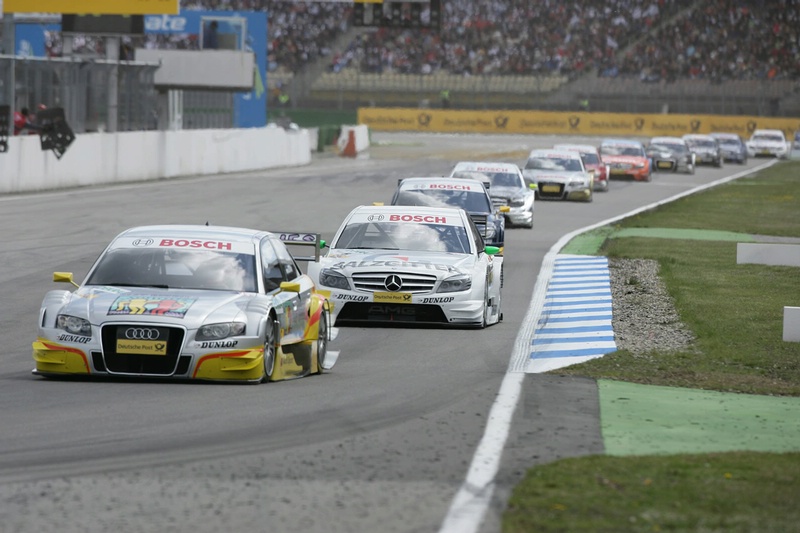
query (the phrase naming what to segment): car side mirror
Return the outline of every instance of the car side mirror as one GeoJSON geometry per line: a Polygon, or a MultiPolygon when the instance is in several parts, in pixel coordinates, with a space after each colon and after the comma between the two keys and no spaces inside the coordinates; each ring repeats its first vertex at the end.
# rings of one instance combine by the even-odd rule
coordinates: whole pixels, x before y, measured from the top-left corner
{"type": "Polygon", "coordinates": [[[499,211],[502,213],[507,213],[511,210],[509,206],[505,205],[499,207],[499,211]]]}
{"type": "Polygon", "coordinates": [[[300,293],[300,284],[296,282],[283,281],[280,285],[281,291],[286,292],[291,292],[300,293]]]}
{"type": "Polygon", "coordinates": [[[500,248],[496,246],[485,246],[484,251],[487,255],[496,255],[500,253],[500,248]]]}
{"type": "Polygon", "coordinates": [[[53,277],[53,282],[67,282],[72,284],[76,287],[80,287],[73,279],[73,273],[69,272],[54,272],[53,277]]]}
{"type": "Polygon", "coordinates": [[[533,190],[537,190],[537,184],[535,183],[530,183],[528,187],[533,190]]]}

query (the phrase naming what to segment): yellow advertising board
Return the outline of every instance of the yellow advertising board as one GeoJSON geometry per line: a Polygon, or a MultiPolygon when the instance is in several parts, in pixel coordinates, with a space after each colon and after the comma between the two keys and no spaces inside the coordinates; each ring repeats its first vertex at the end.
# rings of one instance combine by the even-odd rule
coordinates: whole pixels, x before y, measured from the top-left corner
{"type": "Polygon", "coordinates": [[[179,14],[179,0],[45,0],[3,0],[2,7],[4,13],[45,13],[130,15],[165,14],[179,14]]]}
{"type": "Polygon", "coordinates": [[[358,123],[379,131],[408,131],[462,133],[492,133],[613,136],[628,137],[678,136],[690,133],[731,132],[746,138],[756,129],[782,129],[788,137],[800,129],[800,118],[704,115],[638,114],[576,112],[455,110],[403,108],[379,108],[367,107],[358,109],[358,123]]]}

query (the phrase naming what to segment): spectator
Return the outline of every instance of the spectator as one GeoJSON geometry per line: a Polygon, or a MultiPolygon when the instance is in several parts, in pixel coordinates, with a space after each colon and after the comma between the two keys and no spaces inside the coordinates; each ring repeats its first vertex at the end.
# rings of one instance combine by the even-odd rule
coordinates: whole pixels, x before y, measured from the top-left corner
{"type": "Polygon", "coordinates": [[[213,20],[209,23],[205,23],[203,29],[203,49],[212,49],[216,50],[219,46],[218,41],[218,20],[213,20]]]}
{"type": "Polygon", "coordinates": [[[31,134],[41,132],[41,127],[36,124],[33,119],[28,108],[24,107],[18,112],[14,112],[14,135],[20,135],[26,132],[31,134]]]}

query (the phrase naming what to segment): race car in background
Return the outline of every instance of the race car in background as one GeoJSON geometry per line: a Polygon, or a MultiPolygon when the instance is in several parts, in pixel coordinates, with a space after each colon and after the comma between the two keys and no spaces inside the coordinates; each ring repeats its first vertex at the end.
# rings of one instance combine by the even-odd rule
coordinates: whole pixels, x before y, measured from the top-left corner
{"type": "Polygon", "coordinates": [[[580,153],[587,170],[594,172],[594,191],[608,192],[609,187],[610,166],[602,161],[598,148],[592,145],[584,144],[558,144],[553,146],[553,149],[560,150],[572,150],[580,153]]]}
{"type": "Polygon", "coordinates": [[[502,254],[505,235],[505,215],[509,210],[508,206],[495,207],[489,193],[485,182],[446,177],[414,177],[400,179],[391,201],[391,205],[410,206],[451,207],[463,208],[474,221],[486,244],[500,248],[502,254]]]}
{"type": "Polygon", "coordinates": [[[750,138],[746,143],[749,157],[768,157],[787,158],[790,150],[790,146],[785,137],[783,131],[776,129],[758,129],[753,132],[750,138]]]}
{"type": "MultiPolygon", "coordinates": [[[[39,315],[37,340],[33,343],[34,373],[45,377],[86,376],[240,382],[278,381],[318,373],[333,366],[339,354],[328,350],[329,341],[333,340],[330,303],[318,292],[310,276],[303,274],[282,241],[275,234],[257,230],[216,226],[166,225],[131,228],[116,236],[91,267],[83,284],[74,283],[72,273],[55,272],[54,281],[73,283],[77,290],[51,290],[45,295],[39,315]]],[[[298,239],[316,248],[316,239],[298,239]]]]}
{"type": "Polygon", "coordinates": [[[644,145],[640,141],[625,139],[606,139],[601,142],[598,150],[604,164],[608,164],[610,171],[610,178],[616,179],[625,178],[641,181],[650,181],[653,169],[650,159],[646,153],[644,145]]]}
{"type": "Polygon", "coordinates": [[[717,140],[722,154],[723,160],[727,162],[735,162],[741,164],[747,163],[748,159],[748,153],[746,145],[740,136],[734,133],[720,132],[713,132],[708,135],[717,140]]]}
{"type": "Polygon", "coordinates": [[[335,325],[391,324],[395,325],[426,324],[482,328],[502,320],[501,296],[503,259],[497,247],[485,245],[481,235],[468,213],[463,209],[447,207],[394,206],[374,205],[357,207],[348,214],[336,232],[326,254],[320,261],[309,264],[309,274],[333,303],[333,316],[335,325]]]}
{"type": "Polygon", "coordinates": [[[488,190],[493,204],[498,209],[508,206],[508,211],[504,213],[507,225],[521,226],[532,229],[534,222],[534,202],[535,198],[534,185],[526,185],[520,169],[516,164],[499,162],[458,162],[451,172],[450,177],[457,178],[477,179],[482,182],[488,182],[490,186],[488,190]]]}
{"type": "Polygon", "coordinates": [[[536,185],[537,198],[559,200],[578,200],[588,202],[593,201],[594,179],[593,172],[588,171],[584,165],[581,155],[578,151],[547,149],[535,149],[530,152],[522,172],[526,181],[536,185]]]}
{"type": "Polygon", "coordinates": [[[695,155],[689,148],[685,141],[681,137],[665,136],[659,136],[651,139],[646,149],[646,153],[653,161],[654,168],[660,172],[682,172],[694,175],[696,166],[695,155]]]}
{"type": "Polygon", "coordinates": [[[702,134],[686,134],[681,137],[686,143],[690,150],[695,156],[695,160],[696,164],[708,164],[719,168],[723,166],[724,158],[718,141],[713,136],[702,134]]]}

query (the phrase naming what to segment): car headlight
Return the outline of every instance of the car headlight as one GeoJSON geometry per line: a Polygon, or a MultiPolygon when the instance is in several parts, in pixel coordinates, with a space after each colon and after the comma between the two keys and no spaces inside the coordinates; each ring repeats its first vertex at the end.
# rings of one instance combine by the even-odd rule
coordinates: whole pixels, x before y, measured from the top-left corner
{"type": "Polygon", "coordinates": [[[341,273],[331,269],[324,269],[320,271],[319,284],[323,286],[345,290],[349,290],[350,288],[347,278],[341,273]]]}
{"type": "Polygon", "coordinates": [[[90,322],[88,320],[78,317],[67,315],[58,315],[56,321],[56,327],[66,331],[71,334],[91,337],[92,334],[90,322]]]}
{"type": "Polygon", "coordinates": [[[201,326],[198,330],[195,338],[199,341],[214,340],[218,340],[245,334],[246,328],[246,324],[241,322],[228,322],[226,323],[220,323],[201,326]]]}
{"type": "Polygon", "coordinates": [[[471,276],[468,274],[458,274],[442,281],[437,291],[440,293],[464,291],[471,289],[471,276]]]}
{"type": "Polygon", "coordinates": [[[495,237],[495,236],[497,232],[495,225],[493,224],[491,220],[487,221],[487,222],[485,234],[485,238],[489,240],[490,240],[495,237]]]}
{"type": "Polygon", "coordinates": [[[525,204],[525,198],[523,197],[518,197],[510,199],[509,204],[510,207],[523,207],[525,204]]]}
{"type": "Polygon", "coordinates": [[[582,179],[571,179],[569,183],[570,186],[580,186],[584,185],[588,183],[588,180],[582,179]]]}

